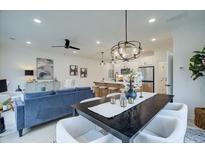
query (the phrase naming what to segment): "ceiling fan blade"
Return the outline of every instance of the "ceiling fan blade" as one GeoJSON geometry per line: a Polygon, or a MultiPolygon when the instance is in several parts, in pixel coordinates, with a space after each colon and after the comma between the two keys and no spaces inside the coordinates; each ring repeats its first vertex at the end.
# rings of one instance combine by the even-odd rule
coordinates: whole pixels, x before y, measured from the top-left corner
{"type": "Polygon", "coordinates": [[[76,47],[70,46],[68,47],[76,50],[80,50],[81,49],[76,47]]]}
{"type": "Polygon", "coordinates": [[[66,47],[64,46],[50,46],[53,47],[66,47]]]}

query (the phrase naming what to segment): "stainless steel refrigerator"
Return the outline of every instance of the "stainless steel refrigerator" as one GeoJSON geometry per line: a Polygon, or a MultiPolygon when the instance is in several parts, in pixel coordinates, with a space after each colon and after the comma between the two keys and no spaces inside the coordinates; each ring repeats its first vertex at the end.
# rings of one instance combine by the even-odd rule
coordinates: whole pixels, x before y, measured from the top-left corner
{"type": "Polygon", "coordinates": [[[154,89],[155,85],[155,77],[154,77],[155,75],[154,70],[154,66],[141,66],[143,67],[138,67],[138,71],[141,72],[142,72],[143,80],[142,79],[143,83],[143,91],[148,92],[155,92],[155,87],[154,89]]]}

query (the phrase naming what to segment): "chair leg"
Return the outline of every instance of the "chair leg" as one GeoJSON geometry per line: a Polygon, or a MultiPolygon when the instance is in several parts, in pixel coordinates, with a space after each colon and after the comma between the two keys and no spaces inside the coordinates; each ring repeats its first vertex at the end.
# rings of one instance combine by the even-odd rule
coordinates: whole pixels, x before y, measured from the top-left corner
{"type": "Polygon", "coordinates": [[[77,109],[73,109],[73,117],[74,117],[79,115],[77,111],[75,110],[77,109]]]}
{"type": "Polygon", "coordinates": [[[23,129],[20,129],[19,132],[19,137],[22,137],[23,131],[23,129]]]}

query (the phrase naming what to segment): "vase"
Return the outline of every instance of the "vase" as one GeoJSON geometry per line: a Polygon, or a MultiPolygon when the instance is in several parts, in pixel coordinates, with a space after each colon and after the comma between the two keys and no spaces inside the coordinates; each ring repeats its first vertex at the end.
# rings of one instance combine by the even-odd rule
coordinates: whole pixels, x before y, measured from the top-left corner
{"type": "Polygon", "coordinates": [[[137,95],[136,91],[131,88],[126,92],[125,93],[126,97],[129,101],[129,98],[132,98],[134,101],[136,99],[137,95]]]}

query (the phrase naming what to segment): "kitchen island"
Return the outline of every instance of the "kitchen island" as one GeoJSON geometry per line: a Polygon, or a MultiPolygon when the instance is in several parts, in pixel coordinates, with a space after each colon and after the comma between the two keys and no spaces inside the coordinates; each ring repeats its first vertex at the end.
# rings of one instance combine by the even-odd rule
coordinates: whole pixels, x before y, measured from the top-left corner
{"type": "Polygon", "coordinates": [[[95,81],[94,83],[95,87],[94,85],[95,96],[98,97],[105,97],[107,94],[115,92],[121,92],[121,89],[124,88],[124,83],[122,82],[106,81],[95,81]]]}
{"type": "MultiPolygon", "coordinates": [[[[94,85],[96,86],[93,87],[95,94],[96,97],[106,97],[106,95],[110,93],[121,92],[124,87],[124,83],[122,82],[106,81],[101,81],[97,82],[98,81],[94,82],[94,85]]],[[[153,86],[155,86],[150,82],[143,82],[142,84],[142,88],[137,90],[141,91],[146,92],[152,92],[150,93],[154,92],[153,86]]]]}

